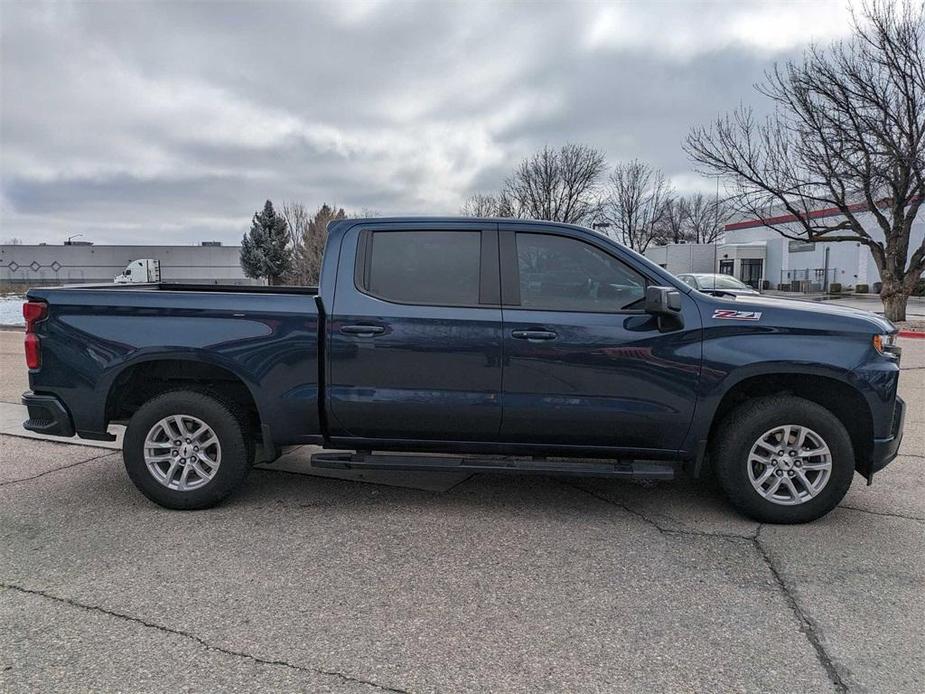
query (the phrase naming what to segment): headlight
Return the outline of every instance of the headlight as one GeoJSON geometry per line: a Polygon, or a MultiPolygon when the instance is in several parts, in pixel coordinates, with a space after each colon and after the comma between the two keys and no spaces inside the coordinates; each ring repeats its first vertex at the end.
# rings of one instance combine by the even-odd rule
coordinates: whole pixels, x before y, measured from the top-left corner
{"type": "Polygon", "coordinates": [[[883,356],[894,359],[898,359],[901,353],[901,349],[897,344],[897,337],[894,332],[893,334],[881,334],[873,336],[873,347],[883,356]]]}

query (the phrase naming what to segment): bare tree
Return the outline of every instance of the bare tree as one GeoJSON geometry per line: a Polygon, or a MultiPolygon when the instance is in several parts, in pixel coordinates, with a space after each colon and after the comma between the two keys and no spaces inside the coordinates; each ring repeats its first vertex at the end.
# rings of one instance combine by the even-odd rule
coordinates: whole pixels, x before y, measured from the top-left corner
{"type": "Polygon", "coordinates": [[[854,21],[854,37],[825,49],[810,48],[801,61],[776,66],[757,89],[777,106],[775,115],[758,122],[750,109],[742,107],[707,127],[693,129],[684,148],[705,174],[726,178],[736,190],[734,201],[738,210],[757,217],[786,238],[814,241],[849,241],[869,248],[880,274],[885,315],[892,320],[905,320],[907,300],[925,270],[925,242],[910,249],[911,230],[925,195],[925,3],[872,1],[854,21]],[[787,212],[798,220],[798,231],[766,221],[772,208],[787,212]],[[862,224],[862,212],[869,212],[879,232],[875,236],[862,224]],[[840,215],[822,218],[811,212],[822,207],[834,207],[840,215]]]}
{"type": "Polygon", "coordinates": [[[288,224],[291,244],[294,252],[298,252],[299,247],[301,246],[303,235],[311,220],[311,214],[305,206],[299,202],[290,201],[283,204],[281,210],[281,214],[288,224]]]}
{"type": "Polygon", "coordinates": [[[468,197],[460,209],[460,214],[464,216],[475,217],[495,217],[499,216],[499,196],[494,194],[476,193],[468,197]]]}
{"type": "Polygon", "coordinates": [[[654,241],[660,245],[671,243],[679,243],[686,241],[687,225],[687,203],[684,197],[669,197],[665,204],[664,212],[657,227],[656,235],[654,241]]]}
{"type": "MultiPolygon", "coordinates": [[[[317,285],[319,278],[322,254],[327,236],[327,227],[329,222],[347,217],[343,208],[332,207],[325,203],[312,215],[306,212],[304,218],[301,211],[295,217],[301,221],[299,243],[295,246],[293,269],[289,281],[294,284],[309,286],[317,285]]],[[[300,207],[304,212],[304,206],[297,202],[291,207],[300,207]]]]}
{"type": "Polygon", "coordinates": [[[709,244],[716,242],[723,233],[725,222],[729,215],[728,203],[724,200],[706,196],[700,192],[687,197],[684,201],[684,224],[683,239],[690,243],[709,244]]]}
{"type": "Polygon", "coordinates": [[[660,235],[667,206],[672,197],[670,186],[660,170],[638,160],[618,164],[610,174],[599,217],[610,225],[607,232],[629,247],[641,253],[660,235]]]}
{"type": "Polygon", "coordinates": [[[558,149],[546,147],[521,163],[506,181],[501,192],[497,197],[498,216],[508,216],[574,223],[588,222],[597,212],[600,180],[605,170],[605,155],[601,152],[585,145],[567,144],[558,149]]]}

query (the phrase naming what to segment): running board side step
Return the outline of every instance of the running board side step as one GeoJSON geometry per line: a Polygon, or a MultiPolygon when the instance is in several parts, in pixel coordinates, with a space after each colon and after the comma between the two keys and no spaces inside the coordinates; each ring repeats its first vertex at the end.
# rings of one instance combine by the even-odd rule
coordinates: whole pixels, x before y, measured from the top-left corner
{"type": "Polygon", "coordinates": [[[569,475],[639,479],[670,480],[675,478],[675,464],[664,461],[635,461],[631,460],[601,461],[582,459],[572,460],[535,458],[471,457],[353,453],[334,453],[322,452],[311,455],[311,465],[318,468],[356,470],[377,470],[494,473],[534,473],[556,475],[569,475]]]}

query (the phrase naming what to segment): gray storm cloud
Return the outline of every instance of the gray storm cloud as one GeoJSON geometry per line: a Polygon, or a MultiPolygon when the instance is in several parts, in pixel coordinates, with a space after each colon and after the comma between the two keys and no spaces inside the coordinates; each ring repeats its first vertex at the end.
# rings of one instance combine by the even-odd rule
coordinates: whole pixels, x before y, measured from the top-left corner
{"type": "Polygon", "coordinates": [[[811,39],[824,41],[845,34],[849,21],[843,3],[514,4],[373,2],[363,3],[26,3],[0,2],[0,239],[57,242],[77,232],[98,243],[237,241],[263,200],[302,200],[311,207],[327,200],[354,210],[373,209],[383,213],[454,214],[467,194],[496,187],[515,163],[543,145],[582,142],[604,150],[610,161],[638,157],[660,166],[681,190],[711,186],[695,176],[679,145],[690,127],[744,101],[758,101],[751,87],[774,61],[794,56],[811,39]]]}

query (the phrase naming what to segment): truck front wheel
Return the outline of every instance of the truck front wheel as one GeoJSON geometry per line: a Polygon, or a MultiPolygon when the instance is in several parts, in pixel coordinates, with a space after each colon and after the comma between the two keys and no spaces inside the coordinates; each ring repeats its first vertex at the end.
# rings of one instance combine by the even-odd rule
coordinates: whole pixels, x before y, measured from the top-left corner
{"type": "Polygon", "coordinates": [[[732,505],[741,512],[761,522],[787,524],[808,522],[824,516],[838,504],[847,492],[853,479],[855,465],[852,443],[844,426],[836,416],[819,404],[795,396],[771,396],[754,399],[743,404],[726,417],[716,433],[711,456],[717,477],[732,505]]]}
{"type": "Polygon", "coordinates": [[[151,500],[164,507],[174,509],[203,509],[217,504],[231,493],[242,483],[250,468],[250,445],[240,418],[223,404],[208,395],[199,392],[178,390],[165,393],[150,400],[138,409],[128,423],[123,442],[124,463],[129,476],[140,491],[151,500]]]}

